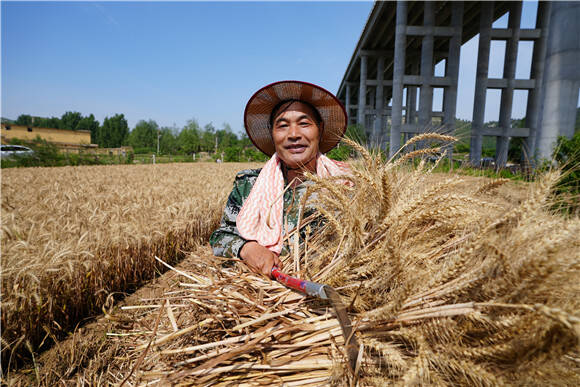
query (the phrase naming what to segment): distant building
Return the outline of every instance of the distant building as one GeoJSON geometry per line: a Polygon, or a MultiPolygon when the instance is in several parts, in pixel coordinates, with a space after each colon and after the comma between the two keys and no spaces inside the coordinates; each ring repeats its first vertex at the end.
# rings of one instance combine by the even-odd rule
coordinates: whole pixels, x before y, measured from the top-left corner
{"type": "Polygon", "coordinates": [[[91,135],[90,131],[82,130],[70,130],[50,128],[31,127],[2,123],[1,126],[1,142],[6,143],[13,139],[17,139],[25,141],[33,141],[38,137],[48,142],[53,144],[63,151],[75,153],[88,150],[96,150],[98,144],[91,144],[91,135]]]}
{"type": "Polygon", "coordinates": [[[125,157],[126,156],[130,153],[134,153],[133,148],[130,146],[121,146],[123,147],[113,148],[91,148],[90,152],[88,153],[100,155],[117,156],[121,156],[125,157]]]}

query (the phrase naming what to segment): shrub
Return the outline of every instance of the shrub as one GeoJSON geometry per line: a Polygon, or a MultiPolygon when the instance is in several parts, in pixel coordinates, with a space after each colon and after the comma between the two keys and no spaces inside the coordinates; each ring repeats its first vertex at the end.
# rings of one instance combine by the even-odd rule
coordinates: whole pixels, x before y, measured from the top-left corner
{"type": "Polygon", "coordinates": [[[148,154],[155,153],[155,149],[154,148],[146,147],[136,147],[135,146],[134,151],[136,154],[148,154]]]}
{"type": "Polygon", "coordinates": [[[557,162],[562,169],[562,177],[554,189],[555,194],[558,196],[560,205],[569,212],[577,212],[579,208],[578,199],[580,192],[580,132],[577,132],[571,139],[561,136],[558,139],[557,145],[552,158],[557,162]]]}
{"type": "Polygon", "coordinates": [[[241,147],[236,146],[233,146],[225,148],[224,153],[224,160],[222,161],[231,162],[239,162],[242,151],[241,147]]]}
{"type": "Polygon", "coordinates": [[[257,161],[259,162],[268,160],[268,156],[267,156],[253,147],[249,148],[245,148],[243,152],[244,156],[244,160],[242,161],[257,161]]]}
{"type": "Polygon", "coordinates": [[[350,156],[351,152],[351,148],[345,145],[341,145],[341,146],[335,148],[330,151],[326,154],[329,158],[336,160],[341,161],[347,160],[350,156]]]}
{"type": "Polygon", "coordinates": [[[454,145],[454,151],[458,153],[468,153],[470,150],[470,145],[465,143],[461,143],[459,142],[454,145]]]}

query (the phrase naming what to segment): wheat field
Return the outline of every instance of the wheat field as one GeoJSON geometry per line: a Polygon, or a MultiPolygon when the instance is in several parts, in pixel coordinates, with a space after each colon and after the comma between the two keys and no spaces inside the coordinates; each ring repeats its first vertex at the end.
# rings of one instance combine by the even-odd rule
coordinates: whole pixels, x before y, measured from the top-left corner
{"type": "Polygon", "coordinates": [[[311,236],[292,244],[292,252],[283,258],[285,271],[300,277],[332,285],[340,293],[350,313],[359,344],[356,368],[351,370],[346,358],[341,330],[329,304],[291,292],[279,284],[248,272],[243,264],[226,267],[203,246],[188,258],[186,267],[171,270],[175,277],[160,296],[142,298],[136,304],[106,310],[113,323],[107,342],[115,351],[89,361],[89,366],[74,373],[44,377],[42,385],[58,380],[84,385],[273,385],[296,386],[469,385],[484,386],[507,385],[578,385],[580,381],[580,219],[553,213],[551,190],[559,175],[553,170],[527,186],[519,198],[505,190],[511,183],[504,180],[470,180],[454,175],[430,174],[432,168],[422,162],[413,170],[404,161],[420,154],[411,152],[386,163],[359,147],[362,159],[354,164],[352,176],[326,180],[316,178],[310,196],[326,219],[326,226],[311,236]],[[336,180],[350,180],[353,184],[336,184],[336,180]]]}
{"type": "Polygon", "coordinates": [[[16,364],[22,356],[45,349],[48,343],[62,337],[84,319],[98,312],[108,295],[131,291],[164,268],[153,259],[156,254],[176,263],[198,243],[206,240],[217,224],[236,171],[247,168],[250,164],[195,163],[185,164],[132,165],[7,169],[2,170],[2,231],[1,238],[2,260],[2,368],[16,364]]]}
{"type": "MultiPolygon", "coordinates": [[[[69,236],[55,243],[50,265],[38,265],[39,260],[24,260],[27,243],[43,236],[38,227],[17,228],[28,210],[13,189],[3,204],[3,239],[19,237],[7,251],[21,253],[12,262],[21,269],[3,272],[3,278],[15,278],[3,290],[3,327],[6,294],[13,317],[25,308],[26,316],[49,325],[50,321],[33,308],[40,304],[55,322],[58,315],[47,305],[68,301],[66,312],[70,314],[71,293],[91,295],[91,304],[103,306],[107,338],[95,344],[95,333],[72,338],[72,342],[34,365],[35,378],[26,373],[8,381],[8,385],[25,385],[33,379],[40,385],[276,385],[299,386],[338,385],[361,386],[398,385],[578,385],[580,381],[580,220],[574,216],[565,217],[553,211],[551,188],[558,179],[558,171],[551,171],[532,184],[431,173],[434,166],[422,162],[414,169],[407,161],[438,149],[407,152],[387,162],[354,143],[362,157],[353,163],[352,175],[336,179],[317,179],[306,197],[325,216],[325,226],[309,237],[293,240],[290,255],[282,257],[287,273],[336,287],[348,309],[360,345],[355,370],[347,365],[341,330],[329,304],[294,293],[277,283],[251,273],[240,262],[224,266],[224,260],[213,257],[205,241],[220,217],[235,171],[247,166],[209,164],[199,171],[176,165],[160,169],[133,169],[134,175],[144,174],[137,183],[127,171],[118,172],[124,187],[109,187],[106,178],[100,178],[108,197],[118,200],[95,227],[102,243],[94,242],[93,251],[107,251],[108,261],[83,246],[93,240],[65,221],[76,218],[76,225],[95,221],[96,208],[107,208],[107,199],[96,200],[83,217],[71,217],[72,188],[46,190],[34,198],[46,215],[35,224],[51,219],[53,239],[63,227],[69,236]],[[135,303],[118,307],[104,295],[114,290],[110,282],[122,277],[125,285],[136,283],[136,277],[149,269],[151,275],[162,267],[169,268],[169,278],[153,296],[147,291],[135,303]],[[181,250],[192,251],[179,268],[172,267],[181,250]],[[4,215],[7,207],[13,215],[12,229],[4,215]],[[18,292],[21,282],[37,293],[18,292]],[[124,248],[103,248],[111,239],[124,248]],[[205,179],[212,183],[200,190],[197,181],[205,179]],[[83,293],[84,283],[92,283],[90,292],[83,293]],[[52,304],[39,303],[51,296],[52,304]],[[174,231],[173,225],[190,231],[174,231]],[[25,228],[32,237],[23,238],[25,228]],[[97,272],[100,280],[91,282],[97,272]]],[[[26,347],[27,332],[21,331],[11,341],[12,348],[26,347]]],[[[413,140],[449,141],[444,135],[424,135],[413,140]]],[[[98,179],[97,173],[80,181],[87,185],[98,179]]],[[[36,337],[47,335],[44,327],[36,337]]]]}

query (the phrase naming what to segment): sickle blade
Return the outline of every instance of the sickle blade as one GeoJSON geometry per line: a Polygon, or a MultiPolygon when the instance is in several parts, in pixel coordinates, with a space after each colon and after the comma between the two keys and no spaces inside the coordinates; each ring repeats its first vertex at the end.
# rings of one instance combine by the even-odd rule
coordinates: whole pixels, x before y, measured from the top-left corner
{"type": "Polygon", "coordinates": [[[276,280],[289,288],[293,289],[310,296],[329,300],[334,310],[340,325],[344,338],[345,346],[351,370],[354,374],[358,357],[359,348],[359,344],[353,332],[352,324],[345,307],[339,295],[334,288],[327,285],[320,284],[315,282],[307,281],[292,277],[280,271],[277,267],[272,267],[272,275],[276,280]]]}

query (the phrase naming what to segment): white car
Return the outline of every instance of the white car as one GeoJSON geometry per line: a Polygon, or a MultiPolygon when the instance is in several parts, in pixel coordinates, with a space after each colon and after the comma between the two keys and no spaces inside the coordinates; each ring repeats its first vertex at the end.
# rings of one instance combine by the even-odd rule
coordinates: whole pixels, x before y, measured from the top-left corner
{"type": "Polygon", "coordinates": [[[16,145],[0,145],[0,158],[5,159],[19,157],[28,157],[34,155],[34,151],[26,146],[16,145]]]}

